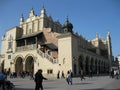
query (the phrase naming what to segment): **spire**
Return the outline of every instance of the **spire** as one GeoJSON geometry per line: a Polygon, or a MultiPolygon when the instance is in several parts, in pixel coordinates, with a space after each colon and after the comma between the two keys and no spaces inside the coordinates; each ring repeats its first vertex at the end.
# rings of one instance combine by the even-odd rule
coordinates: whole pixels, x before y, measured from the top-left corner
{"type": "Polygon", "coordinates": [[[41,11],[41,17],[42,17],[46,16],[46,11],[44,7],[44,4],[41,11]]]}
{"type": "Polygon", "coordinates": [[[24,21],[23,13],[20,18],[20,23],[21,25],[24,21]]]}
{"type": "Polygon", "coordinates": [[[35,16],[35,14],[33,8],[32,8],[30,12],[29,17],[35,16]]]}
{"type": "Polygon", "coordinates": [[[99,36],[97,32],[96,34],[96,38],[99,38],[99,36]]]}
{"type": "Polygon", "coordinates": [[[68,15],[66,18],[66,22],[69,22],[68,15]]]}
{"type": "Polygon", "coordinates": [[[107,39],[108,41],[111,40],[110,33],[109,31],[107,34],[107,39]]]}
{"type": "Polygon", "coordinates": [[[108,31],[107,36],[110,36],[110,32],[109,33],[108,31]]]}

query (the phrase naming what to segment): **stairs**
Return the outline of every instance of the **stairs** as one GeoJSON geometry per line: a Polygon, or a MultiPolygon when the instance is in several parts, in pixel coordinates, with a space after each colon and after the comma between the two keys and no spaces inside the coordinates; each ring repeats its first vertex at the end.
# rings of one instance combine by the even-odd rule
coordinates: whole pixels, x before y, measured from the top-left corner
{"type": "Polygon", "coordinates": [[[37,49],[37,52],[42,58],[46,58],[48,60],[52,63],[54,64],[58,64],[58,59],[56,59],[46,53],[42,52],[44,51],[38,50],[37,49]]]}

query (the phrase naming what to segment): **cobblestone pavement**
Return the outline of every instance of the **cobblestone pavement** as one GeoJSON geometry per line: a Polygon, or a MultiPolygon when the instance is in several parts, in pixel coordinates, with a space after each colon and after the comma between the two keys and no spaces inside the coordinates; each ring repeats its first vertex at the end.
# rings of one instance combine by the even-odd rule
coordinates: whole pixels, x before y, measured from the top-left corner
{"type": "MultiPolygon", "coordinates": [[[[73,78],[73,85],[68,85],[65,79],[50,79],[46,80],[43,82],[44,90],[120,90],[120,80],[113,79],[108,76],[100,76],[98,77],[89,78],[87,76],[86,79],[82,81],[81,82],[80,78],[73,78]]],[[[21,79],[23,78],[18,78],[12,79],[8,78],[8,80],[10,80],[13,84],[14,82],[15,88],[15,90],[34,90],[35,86],[34,80],[29,80],[28,76],[27,78],[21,79]]]]}

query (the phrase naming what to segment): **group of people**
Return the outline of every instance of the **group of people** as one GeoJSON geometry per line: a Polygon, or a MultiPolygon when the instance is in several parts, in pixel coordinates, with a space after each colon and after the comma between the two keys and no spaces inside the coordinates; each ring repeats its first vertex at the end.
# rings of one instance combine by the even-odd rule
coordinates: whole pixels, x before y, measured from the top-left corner
{"type": "MultiPolygon", "coordinates": [[[[41,68],[40,70],[39,68],[38,72],[36,72],[34,80],[36,85],[35,88],[35,90],[39,90],[39,89],[43,90],[43,84],[42,86],[43,79],[47,80],[47,78],[43,77],[42,72],[41,68]]],[[[0,87],[2,87],[2,90],[5,90],[5,85],[7,84],[5,84],[7,81],[7,76],[5,72],[4,74],[3,70],[1,73],[0,71],[0,87]]],[[[11,78],[11,77],[10,76],[10,78],[11,78]]]]}
{"type": "MultiPolygon", "coordinates": [[[[67,73],[66,79],[67,83],[72,85],[72,80],[73,74],[71,70],[70,69],[67,73]]],[[[85,80],[84,73],[82,69],[80,72],[80,75],[81,81],[84,80],[85,80]]]]}
{"type": "MultiPolygon", "coordinates": [[[[39,89],[43,90],[43,85],[42,84],[43,80],[47,80],[47,78],[45,78],[42,74],[42,69],[39,69],[35,74],[34,78],[35,84],[35,90],[39,90],[39,89]]],[[[65,77],[63,70],[61,74],[61,78],[65,78],[66,76],[66,80],[67,84],[73,85],[72,84],[72,80],[73,74],[71,70],[69,70],[68,69],[67,74],[65,77]]],[[[6,76],[5,74],[1,72],[0,75],[0,86],[2,86],[3,90],[5,90],[5,86],[4,82],[6,78],[7,74],[6,76]]],[[[80,71],[80,77],[82,81],[84,79],[85,81],[84,74],[83,70],[80,71]]],[[[60,76],[60,71],[58,71],[57,77],[59,80],[60,76]]],[[[32,77],[34,76],[32,75],[31,75],[32,77]]]]}
{"type": "Polygon", "coordinates": [[[114,78],[119,79],[119,74],[120,76],[119,70],[111,70],[110,75],[111,78],[114,78]]]}

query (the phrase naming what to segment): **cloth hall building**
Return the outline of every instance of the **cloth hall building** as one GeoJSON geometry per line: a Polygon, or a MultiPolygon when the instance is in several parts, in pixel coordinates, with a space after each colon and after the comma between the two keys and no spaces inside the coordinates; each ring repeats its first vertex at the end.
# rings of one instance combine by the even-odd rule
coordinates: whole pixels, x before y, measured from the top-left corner
{"type": "Polygon", "coordinates": [[[106,36],[106,40],[101,39],[97,33],[96,37],[92,40],[87,40],[73,31],[73,27],[72,23],[69,22],[68,17],[66,20],[63,26],[59,21],[53,21],[52,17],[46,14],[46,11],[44,7],[43,7],[39,16],[35,14],[34,10],[32,8],[31,10],[27,19],[26,18],[25,20],[23,16],[20,17],[20,25],[12,28],[6,31],[6,33],[2,38],[1,51],[0,60],[1,60],[0,64],[1,70],[6,70],[12,72],[19,72],[24,71],[29,72],[36,73],[38,69],[42,69],[45,76],[52,77],[57,77],[58,72],[62,73],[63,71],[66,76],[68,70],[72,70],[74,76],[78,76],[80,73],[81,68],[87,76],[87,74],[88,74],[91,69],[96,75],[97,72],[102,73],[110,72],[109,71],[111,68],[112,52],[111,39],[110,34],[109,32],[106,36]]]}

